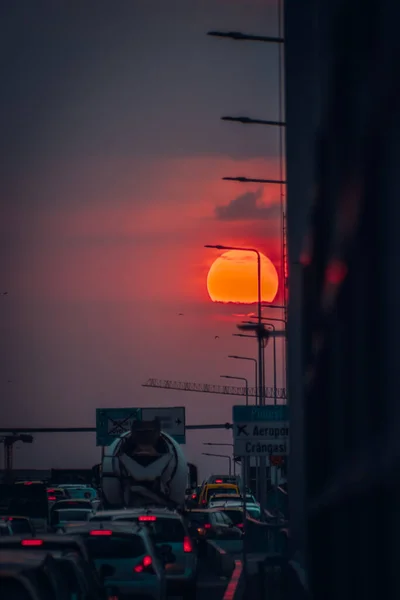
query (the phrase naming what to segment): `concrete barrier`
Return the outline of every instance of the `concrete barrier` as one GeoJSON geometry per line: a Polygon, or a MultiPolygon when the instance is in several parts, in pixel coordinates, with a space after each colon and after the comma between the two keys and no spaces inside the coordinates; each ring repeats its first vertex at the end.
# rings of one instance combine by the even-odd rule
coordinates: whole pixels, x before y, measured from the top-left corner
{"type": "Polygon", "coordinates": [[[215,573],[220,576],[230,578],[235,569],[235,559],[216,543],[212,540],[208,540],[207,543],[206,557],[207,561],[210,565],[215,573]]]}
{"type": "Polygon", "coordinates": [[[287,546],[287,536],[284,531],[285,525],[282,523],[279,524],[265,523],[249,518],[246,520],[246,548],[248,552],[258,553],[260,552],[286,554],[287,546]]]}

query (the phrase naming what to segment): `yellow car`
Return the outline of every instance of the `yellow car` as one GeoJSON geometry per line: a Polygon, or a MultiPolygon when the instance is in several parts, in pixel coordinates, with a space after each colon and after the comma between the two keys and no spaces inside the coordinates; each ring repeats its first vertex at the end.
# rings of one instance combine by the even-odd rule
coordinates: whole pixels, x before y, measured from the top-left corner
{"type": "Polygon", "coordinates": [[[206,507],[211,497],[217,494],[232,495],[240,495],[238,485],[232,484],[217,483],[215,484],[205,484],[201,492],[199,499],[199,505],[202,507],[206,507]]]}

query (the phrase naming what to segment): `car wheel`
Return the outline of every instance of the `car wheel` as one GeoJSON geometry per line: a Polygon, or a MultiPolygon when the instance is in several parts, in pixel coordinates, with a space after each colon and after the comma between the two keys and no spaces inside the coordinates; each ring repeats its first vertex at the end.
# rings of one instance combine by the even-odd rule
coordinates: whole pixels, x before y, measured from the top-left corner
{"type": "Polygon", "coordinates": [[[186,587],[183,592],[182,599],[183,600],[196,600],[197,596],[197,586],[196,582],[194,582],[187,586],[186,587]]]}

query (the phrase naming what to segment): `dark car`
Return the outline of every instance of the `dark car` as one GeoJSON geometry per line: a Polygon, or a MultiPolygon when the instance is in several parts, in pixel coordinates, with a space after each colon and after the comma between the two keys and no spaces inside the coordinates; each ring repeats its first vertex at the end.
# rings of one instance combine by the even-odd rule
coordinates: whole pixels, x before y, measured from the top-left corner
{"type": "Polygon", "coordinates": [[[0,538],[0,550],[21,550],[44,551],[53,552],[53,551],[76,552],[85,560],[89,562],[91,560],[87,549],[83,541],[75,536],[60,535],[54,534],[44,534],[36,537],[15,536],[0,538]]]}
{"type": "Polygon", "coordinates": [[[38,537],[28,537],[16,536],[0,538],[0,552],[7,550],[17,550],[21,552],[28,550],[35,552],[48,552],[55,556],[63,554],[73,554],[78,556],[80,561],[81,566],[85,571],[86,577],[90,578],[94,589],[97,590],[98,597],[102,597],[101,589],[102,584],[93,561],[83,540],[76,536],[48,534],[38,537]]]}
{"type": "Polygon", "coordinates": [[[217,540],[241,540],[243,536],[241,529],[235,526],[229,517],[220,509],[195,509],[186,513],[186,518],[191,537],[197,541],[200,554],[203,554],[205,547],[205,543],[208,539],[217,540]]]}
{"type": "Polygon", "coordinates": [[[54,553],[53,555],[57,562],[59,568],[66,580],[69,593],[78,600],[105,600],[106,597],[104,589],[98,585],[98,582],[94,579],[93,574],[84,560],[80,558],[77,554],[54,553]]]}
{"type": "Polygon", "coordinates": [[[13,535],[19,535],[23,534],[34,535],[35,533],[35,529],[33,524],[28,517],[20,516],[13,516],[4,516],[0,518],[0,522],[7,523],[11,529],[13,535]]]}
{"type": "Polygon", "coordinates": [[[27,481],[29,482],[10,484],[0,484],[0,515],[16,515],[28,517],[34,525],[36,529],[45,528],[48,520],[49,512],[46,484],[27,481]]]}
{"type": "Polygon", "coordinates": [[[61,510],[84,509],[90,511],[94,510],[91,501],[87,500],[77,499],[66,499],[55,502],[51,507],[50,512],[50,525],[53,529],[58,523],[57,511],[61,510]]]}
{"type": "Polygon", "coordinates": [[[28,579],[39,593],[42,600],[73,600],[73,596],[69,594],[66,585],[66,581],[57,566],[55,559],[49,554],[45,552],[35,552],[12,550],[0,550],[0,568],[23,575],[28,579]]]}
{"type": "Polygon", "coordinates": [[[20,600],[43,600],[41,599],[38,591],[32,583],[26,576],[12,570],[2,569],[0,565],[0,588],[2,595],[5,599],[20,600]]]}

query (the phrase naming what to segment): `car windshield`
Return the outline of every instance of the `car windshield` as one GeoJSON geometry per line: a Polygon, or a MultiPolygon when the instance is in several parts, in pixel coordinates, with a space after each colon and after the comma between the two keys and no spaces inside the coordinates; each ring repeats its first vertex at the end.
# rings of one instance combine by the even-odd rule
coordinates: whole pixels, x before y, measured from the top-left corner
{"type": "Polygon", "coordinates": [[[91,513],[92,512],[88,510],[76,509],[63,509],[54,511],[53,518],[55,523],[59,522],[82,521],[86,521],[91,513]]]}
{"type": "Polygon", "coordinates": [[[93,559],[119,559],[136,558],[146,553],[145,550],[144,543],[141,537],[136,535],[128,536],[122,536],[114,535],[108,536],[100,535],[102,536],[89,535],[86,539],[86,543],[90,554],[93,559]]]}

